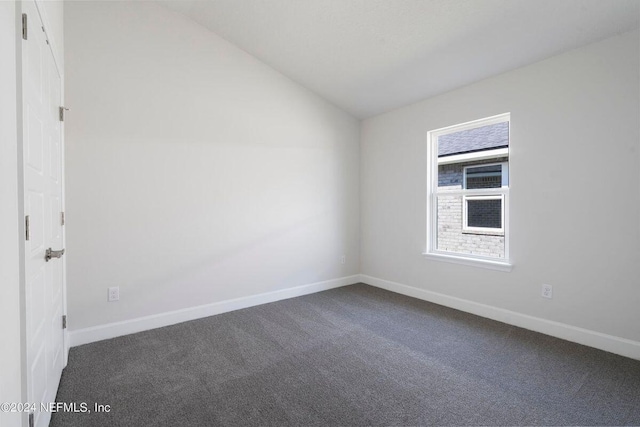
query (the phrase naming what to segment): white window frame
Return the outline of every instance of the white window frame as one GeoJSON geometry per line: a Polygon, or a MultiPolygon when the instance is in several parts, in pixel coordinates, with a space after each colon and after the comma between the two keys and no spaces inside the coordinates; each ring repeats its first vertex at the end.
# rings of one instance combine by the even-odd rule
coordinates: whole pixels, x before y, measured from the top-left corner
{"type": "MultiPolygon", "coordinates": [[[[464,195],[462,201],[462,231],[466,233],[486,234],[495,234],[504,235],[504,230],[505,212],[504,205],[504,194],[494,194],[495,188],[488,188],[484,189],[476,189],[482,191],[483,195],[464,195]],[[468,226],[468,200],[496,200],[501,200],[501,221],[502,227],[498,228],[480,227],[472,227],[468,226]]],[[[494,163],[485,163],[463,166],[463,177],[462,188],[467,191],[467,170],[474,168],[501,165],[501,188],[508,188],[509,184],[508,171],[508,162],[498,162],[494,163]]]]}
{"type": "MultiPolygon", "coordinates": [[[[448,134],[504,122],[510,122],[510,112],[499,115],[433,130],[427,133],[427,227],[426,250],[423,254],[427,258],[467,265],[476,266],[503,271],[511,271],[513,263],[509,256],[509,177],[508,170],[503,169],[503,184],[502,188],[480,189],[466,189],[466,173],[463,177],[462,189],[438,189],[438,146],[437,142],[439,137],[448,134]],[[466,224],[466,202],[463,198],[486,197],[502,197],[502,228],[499,232],[504,233],[504,258],[497,258],[438,250],[437,245],[437,196],[460,196],[463,200],[463,207],[464,213],[463,224],[466,224]]],[[[478,228],[478,231],[489,232],[494,229],[478,228]]],[[[509,154],[508,148],[502,155],[509,154]]],[[[509,143],[511,146],[511,139],[509,135],[509,143]]],[[[489,164],[476,166],[489,166],[489,164]]]]}
{"type": "Polygon", "coordinates": [[[439,165],[454,163],[460,163],[466,161],[475,161],[489,159],[493,159],[508,156],[509,153],[508,148],[497,148],[499,149],[486,150],[475,152],[452,155],[445,156],[437,159],[439,165]]]}
{"type": "Polygon", "coordinates": [[[464,195],[462,201],[462,231],[467,233],[486,234],[492,235],[495,234],[504,234],[504,221],[505,217],[504,212],[504,194],[494,195],[484,195],[464,195]],[[501,228],[479,227],[472,227],[468,226],[468,215],[467,217],[468,210],[467,203],[470,199],[471,201],[478,200],[501,200],[501,222],[502,226],[501,228]]]}

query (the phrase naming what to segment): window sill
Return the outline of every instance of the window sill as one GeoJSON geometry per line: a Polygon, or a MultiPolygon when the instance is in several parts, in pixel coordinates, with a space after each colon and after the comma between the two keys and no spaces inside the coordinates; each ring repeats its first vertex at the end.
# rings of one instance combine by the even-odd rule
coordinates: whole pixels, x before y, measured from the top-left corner
{"type": "Polygon", "coordinates": [[[460,255],[437,253],[423,253],[423,257],[430,259],[452,263],[465,265],[500,271],[509,272],[512,270],[513,265],[507,261],[496,261],[485,259],[467,257],[460,255]]]}
{"type": "Polygon", "coordinates": [[[469,229],[464,229],[463,227],[462,234],[475,235],[490,236],[499,237],[503,237],[505,233],[503,232],[505,231],[481,231],[469,229]]]}

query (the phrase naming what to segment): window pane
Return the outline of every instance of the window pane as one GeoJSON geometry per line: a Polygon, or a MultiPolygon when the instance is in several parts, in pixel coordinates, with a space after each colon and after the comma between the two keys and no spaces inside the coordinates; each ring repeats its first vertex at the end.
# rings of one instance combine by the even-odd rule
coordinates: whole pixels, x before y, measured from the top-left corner
{"type": "Polygon", "coordinates": [[[441,195],[437,197],[437,243],[436,248],[439,250],[453,252],[461,252],[465,242],[465,237],[462,233],[462,196],[443,196],[441,195]]]}
{"type": "Polygon", "coordinates": [[[472,227],[491,228],[498,229],[502,228],[502,199],[467,199],[467,226],[472,227]]]}
{"type": "Polygon", "coordinates": [[[438,188],[441,189],[451,190],[452,189],[462,189],[463,172],[463,168],[461,164],[457,163],[452,164],[438,165],[438,188]]]}
{"type": "Polygon", "coordinates": [[[492,149],[504,148],[509,146],[509,122],[503,122],[458,132],[454,132],[438,137],[438,157],[442,157],[464,153],[477,152],[492,149]]]}
{"type": "MultiPolygon", "coordinates": [[[[475,233],[463,232],[462,227],[462,204],[463,200],[462,196],[449,196],[439,195],[436,200],[437,206],[437,229],[435,246],[436,250],[465,255],[476,255],[494,258],[504,258],[504,235],[497,233],[475,233]]],[[[500,203],[500,200],[488,200],[491,201],[500,203]]]]}
{"type": "MultiPolygon", "coordinates": [[[[499,233],[475,232],[463,232],[463,214],[462,210],[463,202],[463,196],[459,195],[438,195],[436,199],[437,211],[437,229],[435,246],[436,250],[465,255],[475,255],[496,258],[504,258],[505,250],[505,246],[504,235],[499,233]]],[[[498,203],[498,207],[500,207],[501,200],[492,199],[487,201],[498,203]]],[[[502,221],[501,215],[499,215],[499,223],[502,221]]],[[[500,228],[500,225],[494,228],[500,228]]]]}
{"type": "Polygon", "coordinates": [[[502,185],[502,165],[489,165],[491,166],[470,167],[466,168],[466,188],[469,189],[496,188],[500,188],[502,185]]]}

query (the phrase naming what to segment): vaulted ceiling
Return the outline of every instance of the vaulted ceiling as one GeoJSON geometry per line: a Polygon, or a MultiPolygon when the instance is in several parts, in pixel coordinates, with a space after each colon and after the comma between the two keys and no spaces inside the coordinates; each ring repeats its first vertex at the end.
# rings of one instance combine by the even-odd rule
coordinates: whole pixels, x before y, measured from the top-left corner
{"type": "Polygon", "coordinates": [[[593,42],[636,28],[640,25],[640,0],[207,0],[179,0],[160,3],[187,16],[340,107],[360,118],[376,115],[545,58],[593,42]]]}

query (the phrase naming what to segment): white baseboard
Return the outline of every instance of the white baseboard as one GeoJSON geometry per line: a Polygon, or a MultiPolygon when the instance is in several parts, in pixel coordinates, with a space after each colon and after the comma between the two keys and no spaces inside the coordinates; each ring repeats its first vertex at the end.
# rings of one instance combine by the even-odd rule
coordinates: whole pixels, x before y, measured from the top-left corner
{"type": "Polygon", "coordinates": [[[354,275],[265,293],[218,302],[129,320],[76,330],[69,331],[69,341],[71,347],[162,327],[232,311],[318,292],[357,283],[360,279],[360,275],[354,275]]]}
{"type": "Polygon", "coordinates": [[[467,300],[417,288],[402,284],[361,274],[360,282],[397,293],[427,301],[508,324],[559,338],[635,359],[640,360],[640,342],[614,336],[523,314],[467,300]]]}
{"type": "Polygon", "coordinates": [[[200,306],[82,329],[69,331],[65,346],[65,353],[71,347],[162,327],[254,306],[327,290],[360,282],[394,292],[434,303],[537,332],[635,359],[640,360],[640,342],[614,336],[503,309],[382,279],[360,274],[261,294],[228,300],[200,306]]]}

